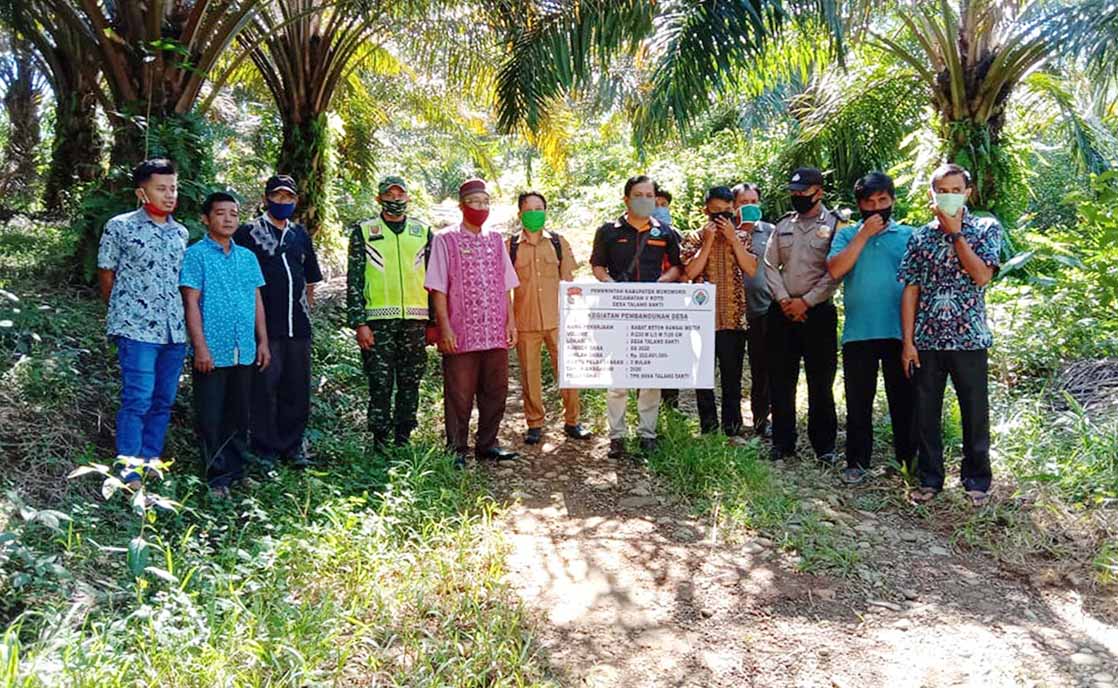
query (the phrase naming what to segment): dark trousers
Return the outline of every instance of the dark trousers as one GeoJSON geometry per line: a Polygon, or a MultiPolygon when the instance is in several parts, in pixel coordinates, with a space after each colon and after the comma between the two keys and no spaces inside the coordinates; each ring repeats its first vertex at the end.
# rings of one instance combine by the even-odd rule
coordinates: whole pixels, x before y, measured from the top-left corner
{"type": "Polygon", "coordinates": [[[882,372],[892,427],[894,452],[898,463],[911,468],[916,451],[914,416],[914,396],[913,385],[904,375],[900,361],[902,341],[894,339],[873,339],[843,344],[843,364],[847,414],[847,434],[846,451],[848,467],[865,469],[870,466],[873,443],[873,409],[877,386],[877,377],[879,366],[882,372]]]}
{"type": "Polygon", "coordinates": [[[754,430],[761,431],[767,424],[770,411],[770,378],[767,333],[767,317],[762,315],[755,317],[748,317],[746,334],[749,366],[750,370],[750,400],[754,430]]]}
{"type": "Polygon", "coordinates": [[[249,424],[250,400],[254,367],[250,364],[217,368],[206,374],[192,372],[196,432],[199,438],[206,478],[211,487],[226,487],[243,477],[249,424]]]}
{"type": "Polygon", "coordinates": [[[480,455],[496,446],[499,427],[504,414],[508,389],[508,349],[490,349],[490,350],[444,355],[442,360],[444,379],[445,428],[448,449],[463,457],[467,452],[470,419],[476,397],[479,414],[479,418],[475,442],[475,452],[480,455]]]}
{"type": "Polygon", "coordinates": [[[988,359],[986,350],[968,350],[938,351],[919,351],[920,367],[916,369],[914,377],[915,405],[918,439],[918,470],[922,486],[942,490],[945,478],[941,420],[946,380],[950,377],[959,403],[963,440],[963,456],[961,470],[961,481],[965,489],[987,491],[990,487],[992,475],[989,454],[990,443],[988,389],[988,359]]]}
{"type": "Polygon", "coordinates": [[[816,455],[820,456],[834,450],[837,432],[837,417],[833,393],[833,385],[837,370],[837,313],[833,304],[829,301],[809,308],[805,322],[794,322],[786,318],[778,304],[773,303],[768,316],[768,352],[770,357],[773,428],[773,447],[789,454],[796,452],[796,396],[801,358],[804,365],[808,388],[808,436],[816,455]]]}
{"type": "Polygon", "coordinates": [[[392,441],[398,444],[406,444],[417,425],[420,385],[425,372],[427,357],[425,346],[426,321],[396,319],[368,322],[374,334],[374,346],[362,352],[363,366],[368,381],[369,399],[367,418],[368,427],[377,442],[382,444],[392,441]]]}
{"type": "Polygon", "coordinates": [[[254,452],[264,459],[273,459],[281,456],[290,458],[298,456],[303,452],[302,442],[310,411],[311,359],[311,339],[269,339],[271,361],[267,368],[256,373],[253,383],[251,425],[251,445],[254,452]]]}
{"type": "MultiPolygon", "coordinates": [[[[723,432],[728,436],[741,434],[743,424],[741,412],[742,388],[742,376],[746,343],[746,333],[741,330],[717,330],[715,334],[715,356],[719,370],[722,402],[721,425],[723,432]]],[[[718,413],[713,389],[696,389],[696,395],[701,431],[705,433],[716,432],[719,426],[718,413]]]]}

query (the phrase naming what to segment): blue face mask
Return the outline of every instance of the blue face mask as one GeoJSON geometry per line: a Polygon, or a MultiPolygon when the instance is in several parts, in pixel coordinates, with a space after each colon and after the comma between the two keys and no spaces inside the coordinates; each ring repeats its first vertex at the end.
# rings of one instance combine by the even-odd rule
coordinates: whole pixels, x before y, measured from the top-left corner
{"type": "Polygon", "coordinates": [[[669,207],[657,207],[652,211],[651,216],[660,222],[663,226],[671,226],[671,217],[669,207]]]}
{"type": "Polygon", "coordinates": [[[279,203],[268,200],[268,213],[274,218],[278,220],[286,220],[292,216],[296,207],[296,203],[279,203]]]}

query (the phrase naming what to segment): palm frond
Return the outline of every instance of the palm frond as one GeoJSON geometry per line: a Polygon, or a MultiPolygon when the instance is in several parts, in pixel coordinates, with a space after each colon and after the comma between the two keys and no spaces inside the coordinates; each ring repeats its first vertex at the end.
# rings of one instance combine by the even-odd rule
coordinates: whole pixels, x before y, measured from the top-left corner
{"type": "Polygon", "coordinates": [[[1099,173],[1118,167],[1118,133],[1107,126],[1100,115],[1105,113],[1105,104],[1097,98],[1098,94],[1084,93],[1063,76],[1044,72],[1037,72],[1028,76],[1024,83],[1026,91],[1023,104],[1031,120],[1059,126],[1064,132],[1068,149],[1081,174],[1099,173]]]}
{"type": "Polygon", "coordinates": [[[548,103],[568,90],[589,84],[595,71],[602,72],[607,70],[614,55],[635,50],[641,40],[651,34],[655,5],[645,0],[494,0],[491,15],[504,45],[504,58],[499,67],[496,80],[496,106],[498,127],[510,133],[524,125],[531,129],[538,128],[548,103]]]}
{"type": "Polygon", "coordinates": [[[1118,0],[1079,0],[1069,3],[1054,3],[1033,23],[1035,30],[1051,38],[1062,54],[1084,58],[1095,79],[1103,79],[1114,85],[1118,71],[1118,0]]]}

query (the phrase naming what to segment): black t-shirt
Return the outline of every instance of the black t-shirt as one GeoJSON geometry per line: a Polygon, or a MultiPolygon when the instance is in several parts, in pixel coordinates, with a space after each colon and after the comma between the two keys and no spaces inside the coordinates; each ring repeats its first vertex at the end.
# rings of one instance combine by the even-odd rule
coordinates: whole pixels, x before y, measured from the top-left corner
{"type": "Polygon", "coordinates": [[[240,226],[234,236],[235,243],[252,251],[259,261],[265,284],[261,289],[268,335],[272,339],[294,338],[305,339],[311,337],[311,327],[305,295],[307,284],[321,282],[323,278],[310,236],[302,226],[289,221],[286,230],[281,231],[266,220],[263,215],[251,222],[240,226]]]}
{"type": "Polygon", "coordinates": [[[397,221],[390,221],[386,219],[382,213],[380,217],[387,227],[397,235],[401,234],[404,230],[406,226],[407,218],[397,221]]]}
{"type": "Polygon", "coordinates": [[[590,262],[592,266],[604,267],[611,278],[616,281],[641,282],[654,282],[658,280],[666,266],[681,266],[680,253],[680,243],[676,233],[660,224],[655,218],[650,218],[650,228],[642,232],[636,229],[623,217],[602,225],[596,232],[590,262]],[[635,253],[643,243],[643,247],[636,265],[630,270],[635,253]]]}

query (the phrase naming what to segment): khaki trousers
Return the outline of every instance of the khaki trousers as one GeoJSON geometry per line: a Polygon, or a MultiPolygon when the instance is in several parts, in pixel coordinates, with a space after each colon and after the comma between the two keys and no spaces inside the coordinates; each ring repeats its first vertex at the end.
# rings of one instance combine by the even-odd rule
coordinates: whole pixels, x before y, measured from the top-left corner
{"type": "MultiPolygon", "coordinates": [[[[661,389],[639,389],[637,399],[637,408],[639,420],[637,431],[638,437],[646,439],[655,439],[657,435],[657,424],[661,393],[661,389]]],[[[610,439],[626,439],[628,432],[626,417],[629,389],[607,389],[607,415],[610,439]]]]}
{"type": "MultiPolygon", "coordinates": [[[[528,428],[543,428],[545,417],[542,383],[542,346],[546,345],[551,357],[553,370],[558,379],[558,329],[537,331],[519,331],[518,336],[517,352],[520,364],[520,375],[523,394],[523,405],[528,428]]],[[[579,389],[560,389],[564,410],[564,425],[574,425],[579,423],[580,411],[579,389]]]]}

